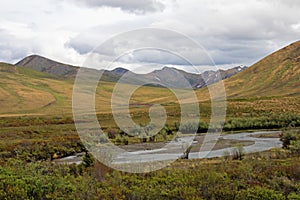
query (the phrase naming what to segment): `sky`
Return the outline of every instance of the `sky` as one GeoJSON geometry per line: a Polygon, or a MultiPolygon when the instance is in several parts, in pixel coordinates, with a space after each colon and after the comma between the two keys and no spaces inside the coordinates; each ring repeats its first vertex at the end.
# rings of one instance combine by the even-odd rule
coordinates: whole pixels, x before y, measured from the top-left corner
{"type": "Polygon", "coordinates": [[[129,50],[135,47],[145,46],[150,47],[152,42],[173,49],[180,55],[189,53],[194,64],[198,70],[209,69],[212,65],[222,68],[228,68],[243,65],[249,66],[271,53],[299,39],[300,35],[300,0],[250,0],[246,1],[232,0],[128,0],[32,0],[21,1],[13,0],[8,1],[0,0],[0,61],[14,63],[31,54],[36,54],[62,62],[78,66],[85,66],[87,60],[92,53],[98,55],[101,63],[85,67],[106,68],[109,62],[119,56],[114,66],[134,69],[138,72],[144,72],[168,66],[179,68],[191,72],[195,69],[179,57],[163,51],[158,50],[130,51],[125,55],[121,56],[122,50],[129,50]],[[126,41],[123,36],[122,42],[111,39],[131,31],[133,36],[137,33],[132,31],[145,28],[167,29],[166,34],[154,34],[150,40],[151,33],[147,33],[149,37],[139,37],[126,41]],[[207,59],[201,59],[194,46],[182,41],[179,36],[182,35],[198,44],[212,61],[207,63],[207,59]],[[100,46],[107,41],[113,41],[111,46],[100,46]],[[180,35],[168,34],[172,30],[180,35]]]}

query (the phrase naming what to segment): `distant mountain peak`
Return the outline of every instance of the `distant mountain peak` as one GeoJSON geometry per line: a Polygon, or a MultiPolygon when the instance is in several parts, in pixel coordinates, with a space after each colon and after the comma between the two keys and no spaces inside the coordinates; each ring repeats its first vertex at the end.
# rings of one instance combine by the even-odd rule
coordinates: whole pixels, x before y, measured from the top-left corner
{"type": "Polygon", "coordinates": [[[118,67],[110,71],[117,74],[122,75],[128,72],[130,70],[120,67],[118,67]]]}
{"type": "MultiPolygon", "coordinates": [[[[31,54],[33,55],[30,55],[22,59],[22,60],[15,64],[16,65],[18,66],[22,66],[27,64],[33,60],[38,60],[43,61],[41,60],[45,61],[58,63],[60,62],[55,61],[50,59],[36,54],[31,54]]],[[[59,63],[62,64],[64,63],[59,63]]]]}
{"type": "Polygon", "coordinates": [[[38,55],[31,55],[26,57],[14,65],[21,66],[32,69],[38,71],[65,77],[73,77],[76,75],[79,68],[74,66],[58,62],[38,55]]]}
{"type": "Polygon", "coordinates": [[[156,73],[154,74],[159,73],[169,73],[167,72],[172,73],[176,72],[176,73],[180,71],[182,71],[176,68],[165,66],[161,69],[158,69],[151,72],[150,71],[150,75],[152,73],[156,73]]]}
{"type": "Polygon", "coordinates": [[[173,70],[171,71],[176,70],[178,70],[176,68],[172,67],[165,66],[160,70],[166,70],[164,71],[173,70]]]}
{"type": "MultiPolygon", "coordinates": [[[[127,69],[120,67],[114,69],[109,71],[105,69],[101,80],[115,82],[119,80],[124,74],[128,75],[122,80],[126,82],[134,84],[154,83],[157,85],[163,85],[171,87],[183,88],[190,87],[197,88],[201,88],[214,83],[221,79],[225,79],[230,77],[238,73],[244,69],[241,66],[230,69],[229,70],[207,71],[201,74],[195,74],[187,72],[183,70],[171,67],[165,66],[161,69],[155,70],[147,74],[138,74],[134,73],[127,69]]],[[[30,55],[19,62],[15,65],[21,66],[32,69],[38,71],[56,75],[62,77],[75,77],[79,69],[80,68],[71,65],[65,64],[37,55],[30,55]]],[[[95,69],[88,69],[93,70],[98,71],[95,69]]]]}

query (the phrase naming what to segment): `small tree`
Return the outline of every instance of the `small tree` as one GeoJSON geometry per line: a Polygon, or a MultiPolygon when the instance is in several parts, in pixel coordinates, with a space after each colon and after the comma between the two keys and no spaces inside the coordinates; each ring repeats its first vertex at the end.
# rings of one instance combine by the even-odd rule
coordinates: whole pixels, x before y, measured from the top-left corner
{"type": "Polygon", "coordinates": [[[186,143],[184,144],[185,148],[185,152],[184,150],[182,157],[181,155],[181,159],[189,159],[189,155],[192,148],[192,145],[188,146],[188,144],[186,143]]]}
{"type": "Polygon", "coordinates": [[[108,134],[108,138],[111,139],[115,139],[116,137],[116,130],[112,129],[108,129],[108,133],[106,134],[108,134]]]}
{"type": "Polygon", "coordinates": [[[162,136],[164,141],[168,140],[167,139],[167,133],[165,129],[162,129],[160,132],[160,133],[162,136]]]}
{"type": "Polygon", "coordinates": [[[82,164],[85,168],[87,168],[93,165],[94,164],[94,160],[91,154],[87,152],[86,152],[83,157],[82,164]]]}
{"type": "Polygon", "coordinates": [[[115,142],[118,146],[119,145],[122,143],[122,137],[119,135],[118,135],[115,140],[115,142]]]}
{"type": "Polygon", "coordinates": [[[233,154],[232,152],[233,156],[233,160],[242,160],[244,156],[244,149],[242,145],[239,145],[233,149],[233,154]]]}
{"type": "Polygon", "coordinates": [[[223,154],[224,160],[227,161],[230,159],[230,151],[224,151],[223,154]]]}
{"type": "Polygon", "coordinates": [[[123,143],[124,145],[128,145],[129,143],[128,137],[127,136],[123,136],[123,143]]]}
{"type": "Polygon", "coordinates": [[[291,151],[293,153],[299,156],[300,156],[300,141],[298,140],[294,141],[294,140],[289,143],[291,143],[289,147],[289,148],[291,151]]]}
{"type": "Polygon", "coordinates": [[[145,132],[143,131],[141,131],[139,135],[140,140],[141,142],[146,143],[147,141],[147,136],[145,132]]]}
{"type": "Polygon", "coordinates": [[[280,135],[280,139],[283,143],[283,148],[289,148],[289,146],[291,143],[291,141],[293,141],[297,140],[297,135],[294,133],[290,132],[286,132],[280,135]]]}

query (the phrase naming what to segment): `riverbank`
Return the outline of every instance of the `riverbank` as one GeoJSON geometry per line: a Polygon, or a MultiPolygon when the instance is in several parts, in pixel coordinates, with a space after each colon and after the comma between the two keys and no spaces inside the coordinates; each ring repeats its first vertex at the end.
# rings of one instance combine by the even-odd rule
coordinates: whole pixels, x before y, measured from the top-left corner
{"type": "MultiPolygon", "coordinates": [[[[188,158],[195,159],[208,158],[221,157],[225,155],[232,154],[237,146],[243,146],[244,153],[250,153],[266,151],[275,148],[281,148],[282,144],[279,137],[274,137],[274,135],[279,135],[282,131],[261,131],[257,132],[248,132],[220,135],[216,141],[204,141],[206,142],[215,143],[211,151],[203,151],[201,150],[205,137],[204,135],[194,137],[190,136],[179,137],[178,140],[167,143],[146,143],[118,146],[127,152],[118,155],[114,157],[113,162],[116,163],[141,162],[160,161],[180,158],[179,157],[184,153],[177,150],[181,148],[187,143],[192,143],[192,148],[188,158]],[[168,145],[166,149],[166,144],[168,145]]],[[[82,159],[82,154],[77,154],[75,155],[66,157],[53,161],[59,164],[80,164],[82,159]]]]}

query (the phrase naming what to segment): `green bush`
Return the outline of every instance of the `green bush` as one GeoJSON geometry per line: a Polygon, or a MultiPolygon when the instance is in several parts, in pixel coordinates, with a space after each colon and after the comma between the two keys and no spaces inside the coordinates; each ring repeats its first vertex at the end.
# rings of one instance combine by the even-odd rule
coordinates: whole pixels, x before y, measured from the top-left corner
{"type": "Polygon", "coordinates": [[[238,200],[285,200],[284,196],[280,193],[276,192],[276,191],[260,187],[254,187],[246,190],[243,190],[239,191],[235,199],[238,200]]]}
{"type": "Polygon", "coordinates": [[[269,129],[280,128],[289,127],[300,126],[300,116],[290,113],[279,114],[271,114],[258,117],[252,117],[234,118],[228,119],[224,125],[224,130],[227,131],[239,130],[250,129],[269,129]]]}
{"type": "Polygon", "coordinates": [[[283,148],[290,150],[293,154],[300,156],[300,131],[285,131],[285,132],[281,134],[281,138],[280,139],[283,143],[283,148]]]}

